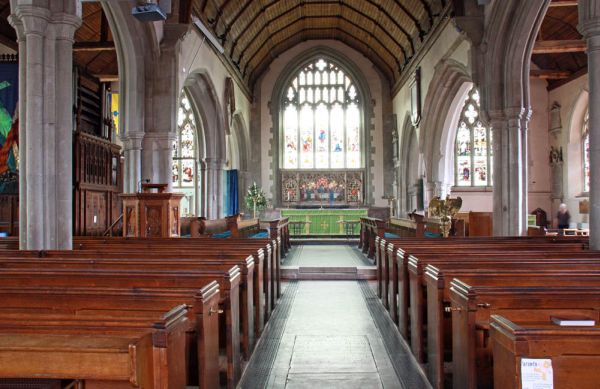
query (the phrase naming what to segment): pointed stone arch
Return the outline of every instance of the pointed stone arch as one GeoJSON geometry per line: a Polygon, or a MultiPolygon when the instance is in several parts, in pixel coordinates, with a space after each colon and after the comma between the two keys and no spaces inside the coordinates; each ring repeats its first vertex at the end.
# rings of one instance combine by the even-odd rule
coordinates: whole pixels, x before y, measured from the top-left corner
{"type": "Polygon", "coordinates": [[[427,199],[431,199],[433,196],[446,194],[454,182],[453,163],[454,142],[456,134],[456,128],[465,97],[473,85],[469,70],[463,64],[451,59],[446,59],[437,65],[424,102],[423,120],[419,136],[421,148],[423,154],[427,184],[427,199]]]}
{"type": "Polygon", "coordinates": [[[531,56],[534,44],[550,0],[504,0],[492,2],[486,12],[486,25],[482,43],[478,48],[478,69],[476,83],[480,86],[482,109],[488,117],[493,133],[494,161],[493,165],[494,187],[494,235],[521,235],[526,233],[528,205],[528,178],[527,127],[531,115],[529,81],[531,56]]]}
{"type": "Polygon", "coordinates": [[[223,204],[223,190],[221,177],[226,156],[226,135],[223,111],[211,78],[205,69],[198,69],[191,72],[184,82],[184,87],[190,99],[197,117],[197,123],[201,123],[201,129],[202,139],[198,143],[201,161],[201,203],[200,207],[201,215],[211,218],[218,218],[222,214],[223,204]]]}
{"type": "Polygon", "coordinates": [[[400,156],[401,160],[400,169],[400,185],[399,189],[400,201],[400,215],[405,214],[412,211],[418,207],[417,197],[419,196],[419,179],[423,176],[422,161],[419,144],[419,139],[416,128],[412,124],[411,115],[407,112],[404,119],[402,128],[400,150],[400,156]]]}
{"type": "Polygon", "coordinates": [[[146,75],[147,67],[153,54],[158,48],[158,40],[155,28],[146,23],[131,23],[131,7],[129,3],[101,0],[101,4],[113,35],[117,56],[119,76],[120,104],[119,126],[122,130],[121,137],[125,159],[124,174],[124,192],[136,192],[138,183],[142,177],[142,144],[146,130],[145,126],[146,118],[146,75]]]}

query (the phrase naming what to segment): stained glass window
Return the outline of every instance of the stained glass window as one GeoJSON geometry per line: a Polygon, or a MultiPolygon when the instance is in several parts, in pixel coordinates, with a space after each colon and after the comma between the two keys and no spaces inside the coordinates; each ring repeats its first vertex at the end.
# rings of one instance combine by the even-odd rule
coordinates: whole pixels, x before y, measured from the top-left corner
{"type": "Polygon", "coordinates": [[[282,161],[283,169],[358,169],[363,167],[362,156],[362,131],[360,98],[355,84],[337,64],[321,58],[311,62],[304,66],[285,89],[283,104],[282,148],[283,152],[282,161]]]}
{"type": "Polygon", "coordinates": [[[196,215],[196,203],[195,199],[198,185],[196,143],[197,141],[195,116],[189,99],[184,91],[182,91],[178,110],[177,127],[177,136],[172,145],[173,151],[172,180],[174,192],[182,192],[186,196],[182,199],[180,209],[182,215],[196,215]]]}
{"type": "Polygon", "coordinates": [[[480,96],[477,89],[473,88],[468,94],[461,114],[456,135],[455,146],[455,180],[456,186],[490,186],[492,183],[491,171],[492,163],[491,140],[491,134],[489,128],[485,127],[480,117],[480,96]]]}
{"type": "Polygon", "coordinates": [[[583,144],[583,148],[582,152],[583,156],[583,171],[584,175],[583,186],[583,192],[589,192],[590,178],[590,153],[589,146],[590,148],[589,139],[589,111],[586,113],[584,118],[582,144],[583,144]]]}

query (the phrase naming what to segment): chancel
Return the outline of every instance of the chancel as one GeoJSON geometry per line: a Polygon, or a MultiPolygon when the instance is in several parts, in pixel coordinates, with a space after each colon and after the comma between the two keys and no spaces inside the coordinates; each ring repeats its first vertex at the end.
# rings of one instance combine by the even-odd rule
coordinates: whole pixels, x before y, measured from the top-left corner
{"type": "Polygon", "coordinates": [[[45,389],[330,388],[478,389],[497,388],[597,388],[600,377],[600,161],[600,47],[600,0],[238,0],[0,0],[0,389],[35,388],[45,389]]]}

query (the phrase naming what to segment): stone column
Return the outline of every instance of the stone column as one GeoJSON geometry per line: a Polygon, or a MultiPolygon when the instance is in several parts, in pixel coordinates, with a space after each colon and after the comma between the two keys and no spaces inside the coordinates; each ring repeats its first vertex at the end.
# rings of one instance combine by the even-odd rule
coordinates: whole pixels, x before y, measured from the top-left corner
{"type": "Polygon", "coordinates": [[[199,162],[200,175],[198,180],[199,190],[199,208],[197,214],[199,216],[203,216],[208,218],[209,213],[208,212],[208,201],[209,195],[208,197],[207,182],[207,163],[203,160],[199,162]]]}
{"type": "Polygon", "coordinates": [[[600,0],[580,0],[578,4],[579,10],[579,29],[587,43],[589,86],[589,105],[592,109],[589,110],[590,165],[590,249],[596,250],[600,249],[600,112],[596,108],[600,107],[600,0]]]}
{"type": "Polygon", "coordinates": [[[124,193],[136,193],[139,189],[140,181],[143,180],[141,166],[142,142],[144,135],[142,132],[128,132],[121,136],[121,139],[123,143],[124,163],[124,193]]]}
{"type": "Polygon", "coordinates": [[[72,49],[75,31],[81,23],[81,7],[77,0],[64,0],[60,2],[53,2],[52,9],[42,6],[31,5],[31,1],[14,1],[10,21],[17,32],[21,59],[19,63],[20,87],[21,94],[19,99],[20,135],[20,248],[25,249],[72,249],[73,206],[72,189],[72,140],[73,126],[72,49]]]}
{"type": "Polygon", "coordinates": [[[205,169],[204,174],[206,184],[205,199],[207,208],[206,210],[208,219],[213,219],[221,217],[223,205],[223,189],[222,185],[223,167],[223,161],[217,158],[206,158],[203,160],[205,169]]]}
{"type": "Polygon", "coordinates": [[[494,235],[499,236],[515,236],[522,235],[526,230],[527,184],[526,141],[527,134],[523,127],[523,110],[519,108],[511,108],[500,112],[496,111],[490,113],[491,123],[493,134],[493,189],[494,211],[493,217],[494,235]]]}
{"type": "Polygon", "coordinates": [[[168,183],[168,191],[172,191],[172,144],[176,137],[175,132],[169,132],[159,133],[151,132],[145,134],[142,153],[142,179],[148,179],[154,183],[168,183]]]}

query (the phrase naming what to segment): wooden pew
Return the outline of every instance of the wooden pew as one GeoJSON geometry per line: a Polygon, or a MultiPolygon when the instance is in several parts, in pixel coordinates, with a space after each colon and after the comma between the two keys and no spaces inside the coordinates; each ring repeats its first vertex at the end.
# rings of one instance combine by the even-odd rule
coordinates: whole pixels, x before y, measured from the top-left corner
{"type": "Polygon", "coordinates": [[[369,217],[360,217],[361,225],[361,229],[359,241],[359,246],[362,250],[362,252],[366,254],[368,258],[375,259],[375,238],[378,237],[382,238],[385,233],[385,228],[386,222],[380,219],[369,217]]]}
{"type": "Polygon", "coordinates": [[[147,388],[186,388],[185,347],[185,333],[189,327],[186,306],[179,306],[166,313],[158,321],[152,322],[152,316],[128,318],[123,317],[113,318],[103,316],[80,320],[76,315],[63,315],[58,319],[56,314],[51,318],[39,312],[8,318],[2,313],[0,324],[0,377],[6,378],[27,377],[41,377],[57,379],[84,379],[86,388],[106,387],[129,388],[133,386],[147,388]]]}
{"type": "MultiPolygon", "coordinates": [[[[515,241],[516,242],[506,241],[502,242],[500,246],[495,242],[491,242],[475,243],[471,242],[467,243],[461,240],[454,243],[444,239],[444,243],[436,247],[426,246],[403,246],[407,249],[400,249],[396,250],[396,264],[393,268],[392,274],[389,278],[393,281],[386,283],[389,287],[391,283],[391,292],[386,286],[382,298],[386,306],[385,301],[388,300],[391,293],[392,309],[397,306],[399,327],[402,335],[408,338],[409,324],[409,315],[408,311],[409,301],[411,294],[409,290],[410,281],[409,270],[409,264],[411,257],[413,260],[420,255],[430,254],[435,255],[446,255],[445,251],[451,252],[457,255],[467,255],[475,250],[489,254],[497,252],[500,247],[505,251],[514,250],[529,251],[544,250],[548,248],[548,243],[531,243],[515,241]],[[393,303],[393,299],[397,297],[397,305],[393,303]]],[[[583,251],[583,246],[577,243],[575,244],[562,244],[553,246],[553,250],[557,252],[568,252],[583,251]]],[[[418,283],[422,285],[422,266],[418,265],[415,271],[418,283]]],[[[384,281],[383,286],[387,285],[384,281]]]]}
{"type": "MultiPolygon", "coordinates": [[[[426,250],[433,251],[443,249],[449,245],[464,244],[466,245],[487,243],[492,244],[504,244],[508,242],[510,244],[529,244],[533,243],[560,244],[564,243],[575,244],[581,244],[582,249],[586,246],[587,238],[573,240],[569,240],[564,238],[528,237],[494,237],[462,238],[461,237],[448,239],[390,239],[376,238],[377,243],[376,257],[378,280],[378,296],[382,298],[387,295],[388,289],[391,290],[397,282],[398,272],[406,273],[406,269],[397,269],[397,263],[398,250],[402,250],[405,256],[412,254],[416,251],[426,250]],[[386,281],[389,286],[386,286],[386,281]]],[[[385,299],[383,303],[387,306],[385,299]]]]}
{"type": "MultiPolygon", "coordinates": [[[[268,318],[277,301],[277,285],[280,278],[276,265],[280,260],[274,254],[278,253],[276,242],[265,239],[185,239],[133,239],[113,238],[105,239],[83,238],[75,238],[75,250],[106,250],[108,245],[114,245],[125,250],[155,250],[159,249],[170,250],[177,250],[178,254],[192,250],[204,254],[206,250],[231,253],[239,252],[245,249],[255,249],[259,250],[255,257],[255,263],[260,263],[260,257],[261,249],[264,254],[263,269],[263,289],[265,296],[264,315],[268,318]]],[[[259,325],[264,324],[259,321],[259,325]]]]}
{"type": "MultiPolygon", "coordinates": [[[[225,338],[227,358],[227,387],[234,388],[240,376],[239,300],[239,293],[240,269],[235,266],[228,271],[187,271],[183,272],[171,271],[127,271],[91,269],[81,270],[64,269],[58,270],[34,269],[3,269],[0,273],[0,283],[2,287],[10,286],[23,288],[31,284],[33,278],[36,285],[52,287],[82,287],[91,286],[103,288],[115,288],[135,291],[139,288],[157,288],[169,289],[165,292],[176,294],[178,289],[185,288],[177,297],[180,303],[194,303],[194,297],[193,292],[216,279],[220,285],[222,293],[220,297],[224,313],[225,338]]],[[[208,339],[199,337],[200,342],[208,339]]],[[[156,304],[156,297],[151,303],[156,304]]],[[[105,303],[112,304],[113,300],[105,303]]]]}
{"type": "Polygon", "coordinates": [[[123,252],[105,251],[101,252],[91,251],[45,251],[42,258],[36,258],[38,252],[32,251],[11,252],[5,251],[0,253],[0,268],[23,268],[30,269],[34,268],[55,269],[67,268],[72,269],[108,269],[131,270],[141,269],[148,270],[226,270],[237,264],[241,270],[241,280],[239,289],[240,313],[241,348],[244,359],[248,361],[258,335],[255,319],[259,311],[254,308],[254,301],[261,288],[260,282],[257,288],[254,287],[254,272],[255,268],[252,256],[244,257],[240,254],[239,259],[222,255],[218,257],[213,257],[186,259],[179,255],[166,258],[165,254],[154,252],[146,254],[138,254],[130,252],[123,252]]]}
{"type": "MultiPolygon", "coordinates": [[[[550,267],[557,270],[569,270],[576,266],[585,266],[585,269],[600,270],[600,253],[594,252],[577,252],[569,253],[536,251],[500,252],[483,250],[483,253],[472,253],[459,251],[444,255],[420,254],[418,258],[411,255],[408,262],[409,286],[409,307],[402,305],[399,310],[399,315],[403,321],[410,317],[409,325],[411,345],[418,360],[424,360],[423,355],[423,327],[427,311],[425,301],[429,302],[430,293],[433,300],[445,297],[448,302],[449,282],[453,277],[467,273],[474,269],[536,269],[541,266],[550,267]],[[408,308],[409,314],[405,313],[408,308]]],[[[403,296],[402,301],[407,301],[403,296]]]]}
{"type": "Polygon", "coordinates": [[[501,237],[499,238],[472,238],[466,239],[462,238],[444,239],[413,239],[401,241],[395,240],[380,240],[380,261],[382,268],[378,273],[382,275],[378,280],[378,288],[379,294],[382,299],[386,296],[388,291],[395,287],[399,277],[406,273],[406,268],[402,269],[398,269],[398,259],[402,256],[405,266],[408,260],[408,255],[424,252],[434,253],[440,251],[450,251],[454,249],[449,246],[458,246],[462,245],[466,249],[473,247],[470,245],[480,245],[484,244],[493,245],[502,245],[503,249],[515,248],[515,244],[521,246],[535,244],[570,244],[559,249],[560,251],[568,250],[582,250],[586,246],[580,241],[569,241],[562,239],[535,238],[537,239],[507,238],[501,237]]]}
{"type": "MultiPolygon", "coordinates": [[[[450,352],[452,323],[447,311],[450,304],[450,281],[456,277],[462,277],[470,280],[474,277],[480,285],[490,283],[490,278],[507,279],[514,278],[514,282],[519,282],[525,286],[529,280],[532,284],[548,283],[549,277],[541,272],[552,271],[550,278],[558,272],[564,272],[575,277],[582,274],[570,272],[574,266],[580,266],[586,269],[592,269],[596,272],[600,271],[600,260],[578,262],[577,258],[553,263],[542,259],[537,263],[531,260],[523,259],[519,262],[495,262],[497,258],[492,258],[486,261],[468,263],[468,268],[462,269],[449,269],[441,270],[431,265],[427,265],[425,278],[427,286],[427,301],[426,312],[427,334],[426,342],[422,341],[424,337],[411,334],[411,342],[421,342],[414,347],[422,347],[425,342],[427,346],[427,371],[430,381],[434,387],[442,387],[444,375],[443,370],[445,357],[447,358],[450,352]],[[528,278],[531,274],[535,275],[528,278]]],[[[423,315],[416,313],[419,317],[414,322],[425,322],[423,315]]],[[[413,331],[418,331],[413,327],[413,331]]]]}
{"type": "Polygon", "coordinates": [[[499,315],[492,315],[490,329],[494,359],[494,388],[521,389],[521,362],[522,358],[545,359],[550,359],[551,361],[554,388],[596,389],[600,380],[600,326],[596,325],[592,327],[561,327],[547,322],[515,320],[511,320],[499,315]]]}

